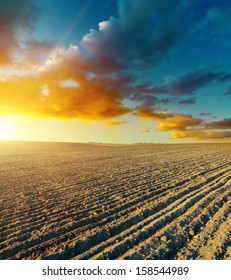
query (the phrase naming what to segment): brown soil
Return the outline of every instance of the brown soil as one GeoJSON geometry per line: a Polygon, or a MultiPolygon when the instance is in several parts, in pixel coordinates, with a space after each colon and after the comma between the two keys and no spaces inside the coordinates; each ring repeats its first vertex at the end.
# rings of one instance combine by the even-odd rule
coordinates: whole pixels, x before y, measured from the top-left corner
{"type": "Polygon", "coordinates": [[[2,143],[0,145],[0,259],[164,259],[231,259],[231,144],[149,145],[109,145],[49,143],[2,143]]]}

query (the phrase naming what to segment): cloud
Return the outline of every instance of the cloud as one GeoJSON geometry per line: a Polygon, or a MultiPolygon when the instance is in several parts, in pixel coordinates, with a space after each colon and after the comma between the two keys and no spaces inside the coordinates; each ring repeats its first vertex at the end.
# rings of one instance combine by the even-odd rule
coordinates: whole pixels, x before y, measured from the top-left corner
{"type": "Polygon", "coordinates": [[[142,133],[147,133],[151,131],[151,127],[149,125],[148,127],[142,130],[139,131],[142,133]]]}
{"type": "Polygon", "coordinates": [[[169,131],[175,129],[180,130],[184,130],[190,127],[201,125],[204,121],[201,119],[193,118],[193,116],[192,115],[188,115],[170,112],[163,112],[151,109],[152,108],[138,107],[135,113],[134,114],[140,118],[142,120],[152,120],[161,123],[156,127],[158,131],[169,131]]]}
{"type": "MultiPolygon", "coordinates": [[[[32,20],[36,12],[30,1],[24,0],[17,1],[8,1],[1,2],[0,16],[1,16],[1,31],[7,31],[3,35],[3,46],[1,43],[1,52],[0,56],[5,63],[10,63],[19,71],[26,68],[32,68],[36,70],[29,75],[10,77],[10,75],[0,82],[0,108],[1,114],[19,114],[42,117],[48,117],[68,119],[75,118],[90,120],[110,119],[116,117],[129,113],[131,109],[123,105],[122,101],[128,90],[127,85],[130,80],[129,76],[122,73],[118,76],[112,71],[121,69],[120,64],[106,55],[98,60],[96,54],[93,58],[88,56],[87,52],[87,48],[80,50],[79,46],[71,45],[67,49],[54,43],[46,41],[42,42],[35,40],[20,41],[17,36],[17,32],[26,30],[30,31],[33,29],[32,20]],[[17,56],[17,60],[13,62],[13,54],[17,56]],[[9,51],[10,47],[14,48],[14,52],[9,51]],[[108,72],[114,74],[108,76],[108,72]]],[[[101,24],[99,32],[106,27],[101,24]]],[[[97,43],[93,48],[97,51],[97,43]]]]}
{"type": "Polygon", "coordinates": [[[148,117],[159,120],[169,117],[169,113],[147,111],[149,107],[154,106],[158,101],[155,94],[166,92],[176,92],[183,82],[189,85],[189,91],[193,89],[190,83],[179,81],[172,85],[157,87],[139,83],[134,87],[134,71],[144,68],[154,67],[155,63],[168,55],[174,47],[178,46],[180,40],[188,30],[185,25],[181,34],[177,31],[181,20],[179,16],[183,14],[185,7],[180,1],[156,1],[148,0],[144,2],[140,0],[133,1],[123,0],[118,0],[118,18],[112,17],[105,21],[99,23],[99,30],[92,30],[82,38],[79,46],[73,45],[67,48],[48,41],[28,40],[22,40],[17,36],[17,32],[32,31],[34,20],[40,11],[28,0],[13,1],[1,2],[2,29],[7,30],[3,35],[3,45],[1,57],[7,62],[13,61],[12,52],[8,50],[12,47],[17,55],[14,65],[19,70],[29,68],[34,69],[30,76],[12,78],[0,83],[1,92],[0,97],[2,112],[26,114],[41,116],[50,116],[56,118],[77,118],[93,120],[108,119],[126,114],[134,110],[123,104],[124,99],[129,98],[136,102],[140,102],[144,109],[139,112],[139,116],[148,117]],[[8,97],[2,94],[7,89],[8,97]],[[18,95],[13,94],[17,89],[18,95]]]}
{"type": "Polygon", "coordinates": [[[203,126],[207,129],[213,130],[216,129],[220,129],[222,130],[227,129],[231,129],[231,118],[226,118],[224,119],[215,121],[213,122],[207,123],[203,126]]]}
{"type": "Polygon", "coordinates": [[[0,1],[0,23],[1,21],[0,28],[1,39],[0,56],[0,65],[8,64],[12,62],[16,51],[20,48],[19,41],[19,34],[23,32],[30,32],[33,28],[33,24],[35,19],[39,13],[39,9],[28,0],[13,0],[9,1],[0,1]]]}
{"type": "Polygon", "coordinates": [[[59,84],[61,87],[66,88],[66,87],[69,88],[67,87],[72,88],[76,88],[80,86],[78,82],[75,80],[71,79],[67,79],[67,80],[60,81],[59,84]]]}
{"type": "Polygon", "coordinates": [[[158,101],[158,98],[154,95],[152,95],[140,92],[137,92],[129,96],[129,99],[136,102],[141,102],[141,106],[146,107],[151,107],[149,106],[153,107],[158,101]]]}
{"type": "Polygon", "coordinates": [[[212,28],[213,32],[218,33],[224,33],[231,32],[231,7],[214,7],[210,9],[209,10],[206,15],[204,24],[208,23],[212,25],[212,28]]]}
{"type": "Polygon", "coordinates": [[[147,83],[145,84],[140,84],[132,88],[133,91],[137,93],[149,94],[156,93],[161,93],[163,92],[162,89],[158,88],[159,87],[154,87],[150,85],[147,83]]]}
{"type": "Polygon", "coordinates": [[[209,116],[213,115],[209,112],[204,112],[200,113],[200,116],[209,116]]]}
{"type": "MultiPolygon", "coordinates": [[[[156,107],[157,104],[167,104],[173,101],[181,105],[194,104],[196,100],[192,95],[198,90],[213,83],[224,83],[230,81],[231,76],[230,72],[220,71],[216,68],[201,68],[175,78],[167,79],[165,84],[157,86],[139,78],[140,70],[145,70],[153,69],[175,49],[179,47],[184,37],[188,32],[191,20],[185,18],[193,1],[134,0],[118,0],[118,17],[111,17],[107,20],[100,22],[97,30],[91,30],[82,39],[79,45],[70,45],[68,48],[50,41],[41,41],[22,36],[26,32],[31,33],[40,11],[28,0],[0,1],[0,31],[1,35],[0,62],[2,67],[9,66],[15,70],[5,74],[4,79],[0,80],[0,114],[19,114],[40,117],[49,117],[63,119],[102,120],[108,120],[131,113],[142,120],[150,120],[158,122],[157,131],[170,131],[172,138],[184,138],[203,139],[225,137],[229,137],[230,119],[226,119],[208,123],[189,114],[183,114],[162,110],[156,107]],[[136,107],[125,105],[128,98],[136,103],[136,107]]],[[[207,21],[215,25],[222,31],[221,16],[221,11],[214,10],[207,13],[207,21]]],[[[121,125],[127,122],[112,120],[107,125],[121,125]]],[[[149,127],[140,132],[149,132],[151,128],[149,127]]],[[[226,92],[230,96],[230,88],[226,92]]]]}
{"type": "Polygon", "coordinates": [[[222,139],[226,139],[231,138],[231,131],[211,131],[195,130],[191,130],[183,131],[173,130],[171,133],[171,138],[175,139],[179,139],[188,138],[196,140],[211,140],[222,139]]]}
{"type": "Polygon", "coordinates": [[[217,79],[220,80],[218,81],[223,82],[230,81],[231,79],[231,74],[229,73],[226,74],[221,77],[217,79]]]}
{"type": "MultiPolygon", "coordinates": [[[[27,84],[28,89],[33,90],[34,94],[32,95],[28,90],[23,92],[19,98],[14,98],[12,92],[10,93],[8,98],[1,99],[1,114],[16,114],[27,115],[37,117],[48,117],[62,119],[74,119],[76,118],[84,120],[101,120],[114,118],[128,113],[130,109],[123,106],[118,99],[114,98],[109,94],[100,94],[94,90],[88,89],[84,95],[82,92],[77,93],[72,91],[67,92],[54,87],[50,87],[50,93],[46,96],[41,93],[39,97],[39,86],[28,86],[28,82],[27,84]],[[64,97],[66,93],[68,96],[64,97]],[[56,91],[54,94],[54,88],[56,91]]],[[[6,87],[4,84],[4,90],[6,87]]],[[[0,89],[2,90],[1,84],[0,89]]]]}
{"type": "Polygon", "coordinates": [[[113,121],[105,123],[109,126],[120,126],[120,125],[128,123],[129,122],[123,121],[113,121]]]}
{"type": "Polygon", "coordinates": [[[112,86],[110,81],[94,79],[90,81],[81,73],[71,67],[71,63],[62,67],[62,60],[60,60],[60,65],[53,65],[37,75],[28,77],[12,78],[5,81],[0,81],[0,110],[1,114],[18,114],[42,117],[50,117],[62,119],[70,119],[77,118],[85,120],[98,120],[109,119],[126,114],[132,110],[122,104],[120,95],[118,94],[119,90],[116,85],[112,86]],[[78,87],[63,86],[63,82],[70,79],[78,81],[78,87]]]}
{"type": "Polygon", "coordinates": [[[181,105],[188,105],[195,104],[196,103],[196,99],[192,97],[192,98],[185,99],[178,101],[178,104],[181,105]]]}
{"type": "Polygon", "coordinates": [[[196,140],[223,139],[227,138],[231,138],[231,118],[224,119],[212,122],[206,122],[200,118],[196,118],[189,114],[183,114],[168,112],[162,112],[154,110],[150,108],[138,107],[135,113],[141,120],[152,120],[159,123],[156,127],[156,131],[169,131],[171,138],[176,139],[190,138],[196,140]]]}
{"type": "Polygon", "coordinates": [[[156,121],[161,123],[155,128],[159,131],[170,131],[174,129],[175,130],[184,130],[189,128],[192,127],[200,125],[204,122],[203,121],[202,119],[193,118],[193,116],[189,115],[182,114],[169,112],[160,112],[150,109],[152,108],[138,107],[135,113],[134,114],[140,118],[142,120],[151,120],[156,121]]]}
{"type": "Polygon", "coordinates": [[[46,61],[48,57],[52,55],[52,54],[56,48],[61,48],[61,46],[59,46],[53,42],[45,41],[40,41],[33,39],[34,40],[29,40],[21,42],[21,47],[22,48],[18,49],[19,61],[21,67],[25,66],[26,67],[37,65],[35,66],[42,65],[46,61]]]}
{"type": "Polygon", "coordinates": [[[216,71],[209,69],[200,69],[196,70],[178,77],[174,80],[172,80],[168,83],[158,88],[159,92],[166,93],[177,96],[188,95],[190,95],[194,93],[199,89],[204,87],[212,83],[213,82],[225,82],[229,77],[230,73],[228,73],[221,71],[216,71]]]}
{"type": "Polygon", "coordinates": [[[139,117],[142,120],[146,120],[161,121],[169,118],[174,117],[174,113],[168,112],[160,112],[153,110],[151,109],[153,108],[141,107],[137,107],[135,111],[134,110],[134,115],[139,117]]]}
{"type": "Polygon", "coordinates": [[[181,131],[192,128],[192,127],[196,127],[202,124],[204,120],[200,119],[194,118],[190,115],[176,114],[172,117],[168,118],[160,123],[157,127],[156,127],[158,131],[167,131],[176,130],[181,131]]]}
{"type": "Polygon", "coordinates": [[[175,139],[190,138],[196,140],[221,139],[226,138],[231,138],[231,119],[224,119],[217,121],[207,123],[202,119],[195,118],[190,115],[176,114],[173,118],[168,118],[163,121],[156,127],[158,131],[170,131],[171,137],[175,139]]]}
{"type": "Polygon", "coordinates": [[[174,47],[178,46],[180,40],[186,32],[187,27],[181,28],[182,32],[177,32],[180,25],[180,20],[179,15],[182,14],[182,6],[180,9],[179,1],[158,1],[146,0],[145,3],[141,0],[132,1],[128,0],[118,0],[118,18],[111,17],[106,21],[100,22],[98,30],[93,30],[83,38],[81,45],[89,58],[94,58],[96,63],[110,66],[107,71],[125,70],[130,71],[134,71],[134,69],[147,68],[153,67],[155,63],[168,55],[174,47]]]}
{"type": "MultiPolygon", "coordinates": [[[[175,97],[182,96],[193,95],[196,91],[213,83],[225,83],[231,79],[231,75],[229,72],[221,71],[216,71],[215,67],[211,68],[209,67],[207,68],[203,68],[197,69],[191,72],[181,75],[177,77],[171,77],[171,79],[167,79],[167,83],[159,86],[152,86],[148,84],[137,85],[137,86],[132,88],[133,91],[137,93],[137,96],[141,96],[145,94],[150,96],[149,98],[153,97],[156,98],[156,95],[165,94],[171,95],[175,97]]],[[[194,104],[196,100],[192,97],[184,100],[179,100],[179,104],[184,105],[194,104]]]]}
{"type": "Polygon", "coordinates": [[[166,105],[170,104],[172,100],[171,98],[161,98],[157,101],[160,103],[166,105]]]}
{"type": "Polygon", "coordinates": [[[229,96],[230,98],[231,96],[231,86],[226,90],[225,94],[229,96]]]}
{"type": "Polygon", "coordinates": [[[201,119],[197,119],[190,116],[184,115],[180,115],[175,117],[175,119],[168,119],[167,121],[160,123],[157,127],[157,131],[170,131],[171,138],[175,139],[179,139],[188,138],[196,140],[211,140],[231,138],[231,119],[225,119],[208,123],[207,123],[201,119]]]}

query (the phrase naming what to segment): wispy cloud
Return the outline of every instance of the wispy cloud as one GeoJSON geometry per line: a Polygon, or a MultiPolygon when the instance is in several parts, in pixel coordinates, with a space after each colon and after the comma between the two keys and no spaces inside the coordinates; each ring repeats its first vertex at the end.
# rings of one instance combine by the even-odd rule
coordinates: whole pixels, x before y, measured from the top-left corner
{"type": "Polygon", "coordinates": [[[231,129],[231,118],[225,118],[225,119],[215,121],[213,122],[207,123],[203,126],[207,129],[219,129],[223,130],[227,129],[231,129]]]}
{"type": "Polygon", "coordinates": [[[142,130],[139,131],[142,133],[147,133],[151,131],[151,127],[149,125],[148,127],[142,130]]]}
{"type": "Polygon", "coordinates": [[[109,126],[118,126],[128,123],[127,121],[112,121],[105,123],[109,126]]]}
{"type": "Polygon", "coordinates": [[[200,113],[200,116],[209,116],[213,115],[209,112],[204,112],[200,113]]]}
{"type": "Polygon", "coordinates": [[[183,99],[178,101],[178,104],[181,105],[191,105],[196,103],[196,98],[192,97],[193,98],[183,99]]]}
{"type": "Polygon", "coordinates": [[[231,86],[229,87],[228,88],[225,92],[225,94],[231,97],[231,86]]]}
{"type": "Polygon", "coordinates": [[[231,32],[231,8],[229,7],[211,7],[213,8],[209,9],[205,17],[205,18],[201,24],[204,28],[208,26],[209,23],[211,26],[212,31],[215,33],[222,33],[231,32]]]}
{"type": "Polygon", "coordinates": [[[223,71],[215,71],[212,69],[204,69],[202,68],[180,76],[169,82],[167,84],[160,87],[158,89],[159,92],[166,93],[177,96],[190,95],[196,92],[197,90],[202,88],[214,82],[224,82],[231,78],[230,77],[231,74],[223,71]]]}

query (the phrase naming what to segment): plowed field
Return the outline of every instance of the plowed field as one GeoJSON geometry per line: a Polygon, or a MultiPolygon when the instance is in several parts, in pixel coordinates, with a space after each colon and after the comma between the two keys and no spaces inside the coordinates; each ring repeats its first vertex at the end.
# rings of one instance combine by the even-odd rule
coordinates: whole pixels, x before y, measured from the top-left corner
{"type": "Polygon", "coordinates": [[[169,259],[231,259],[231,144],[133,145],[119,145],[56,143],[2,143],[0,145],[0,259],[169,259]]]}

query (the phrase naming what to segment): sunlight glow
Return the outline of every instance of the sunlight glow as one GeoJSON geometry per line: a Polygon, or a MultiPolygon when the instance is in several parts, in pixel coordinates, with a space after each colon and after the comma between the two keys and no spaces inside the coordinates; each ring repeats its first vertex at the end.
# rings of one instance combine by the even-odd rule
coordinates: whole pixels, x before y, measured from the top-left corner
{"type": "Polygon", "coordinates": [[[6,140],[10,139],[13,133],[13,128],[12,123],[8,120],[0,118],[0,140],[6,140]]]}

